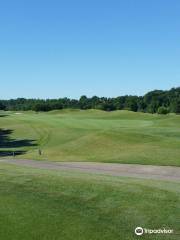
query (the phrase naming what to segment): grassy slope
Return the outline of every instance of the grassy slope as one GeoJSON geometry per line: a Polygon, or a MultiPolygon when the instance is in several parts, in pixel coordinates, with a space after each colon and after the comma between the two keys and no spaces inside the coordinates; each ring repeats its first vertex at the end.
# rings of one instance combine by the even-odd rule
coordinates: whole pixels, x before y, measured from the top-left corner
{"type": "MultiPolygon", "coordinates": [[[[133,232],[135,227],[140,226],[148,228],[173,228],[176,234],[180,229],[178,218],[180,215],[180,187],[178,183],[144,180],[140,180],[116,177],[82,174],[67,172],[60,172],[16,167],[0,163],[0,239],[7,240],[19,240],[21,239],[32,240],[40,239],[47,240],[117,240],[121,239],[126,240],[138,239],[133,232]]],[[[141,239],[179,239],[179,235],[174,235],[168,236],[161,235],[157,236],[149,236],[141,237],[141,239]]]]}
{"type": "MultiPolygon", "coordinates": [[[[36,139],[38,144],[43,150],[43,154],[42,159],[62,161],[88,161],[111,162],[132,163],[162,165],[175,165],[180,166],[180,116],[170,115],[172,116],[162,116],[124,111],[105,112],[94,110],[81,111],[77,110],[64,110],[47,113],[42,113],[36,114],[31,112],[18,115],[14,113],[9,113],[9,116],[0,118],[0,127],[15,130],[12,136],[16,139],[36,139]]],[[[38,159],[37,147],[24,147],[23,149],[28,151],[25,156],[19,156],[19,158],[29,158],[38,159]]]]}

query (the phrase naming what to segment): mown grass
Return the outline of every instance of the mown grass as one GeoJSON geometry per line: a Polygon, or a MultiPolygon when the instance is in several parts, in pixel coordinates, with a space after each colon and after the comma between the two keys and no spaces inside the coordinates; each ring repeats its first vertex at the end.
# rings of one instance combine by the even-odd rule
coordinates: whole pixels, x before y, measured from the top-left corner
{"type": "Polygon", "coordinates": [[[180,227],[179,223],[180,209],[180,187],[178,183],[174,182],[170,182],[147,180],[141,180],[107,176],[103,175],[87,174],[58,171],[42,170],[18,167],[8,165],[0,162],[0,239],[5,240],[18,240],[22,239],[31,240],[119,240],[127,240],[140,239],[133,234],[135,227],[140,226],[147,228],[167,228],[174,229],[174,235],[144,235],[141,239],[175,239],[179,240],[180,227]]]}
{"type": "MultiPolygon", "coordinates": [[[[135,113],[127,111],[122,111],[106,112],[95,110],[89,110],[85,111],[77,110],[63,110],[47,113],[23,112],[19,114],[13,112],[9,112],[6,117],[0,117],[0,128],[5,129],[10,129],[14,130],[10,137],[17,139],[27,139],[36,141],[37,146],[26,146],[10,148],[16,150],[23,150],[27,152],[23,155],[16,156],[19,158],[42,159],[60,161],[87,161],[108,162],[131,163],[159,165],[171,165],[180,166],[180,116],[172,115],[165,116],[140,113],[135,113]],[[38,148],[42,148],[43,154],[41,157],[38,156],[38,148]]],[[[8,150],[8,148],[2,149],[1,150],[8,150]]]]}

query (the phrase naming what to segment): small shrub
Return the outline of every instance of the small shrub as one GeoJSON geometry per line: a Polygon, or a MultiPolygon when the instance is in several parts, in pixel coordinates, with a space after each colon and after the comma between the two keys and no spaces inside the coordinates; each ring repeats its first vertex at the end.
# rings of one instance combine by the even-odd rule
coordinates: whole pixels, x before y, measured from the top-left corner
{"type": "Polygon", "coordinates": [[[158,108],[158,114],[163,114],[164,115],[169,113],[169,109],[166,107],[162,106],[158,108]]]}

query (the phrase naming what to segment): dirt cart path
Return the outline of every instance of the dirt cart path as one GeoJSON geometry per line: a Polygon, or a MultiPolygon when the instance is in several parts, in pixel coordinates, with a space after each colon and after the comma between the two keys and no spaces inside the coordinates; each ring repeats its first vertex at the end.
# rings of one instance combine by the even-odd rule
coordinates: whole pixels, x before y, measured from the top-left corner
{"type": "Polygon", "coordinates": [[[0,162],[5,162],[9,164],[12,164],[20,166],[30,167],[43,169],[58,170],[67,170],[83,172],[101,174],[103,174],[115,176],[122,176],[140,178],[153,179],[157,179],[175,181],[180,181],[180,167],[160,166],[143,165],[133,164],[125,164],[105,163],[101,163],[79,162],[51,162],[47,161],[25,160],[18,160],[12,159],[14,160],[0,160],[0,162]]]}

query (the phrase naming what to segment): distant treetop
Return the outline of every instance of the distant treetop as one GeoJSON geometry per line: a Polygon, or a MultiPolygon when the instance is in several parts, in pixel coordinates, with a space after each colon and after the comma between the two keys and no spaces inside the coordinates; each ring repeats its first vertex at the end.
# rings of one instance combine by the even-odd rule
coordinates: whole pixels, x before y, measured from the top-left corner
{"type": "Polygon", "coordinates": [[[0,110],[25,111],[29,110],[33,110],[37,112],[42,111],[49,111],[53,110],[70,108],[75,109],[100,109],[105,111],[124,110],[128,110],[136,112],[142,112],[153,113],[166,114],[170,112],[180,114],[180,87],[174,88],[168,91],[156,90],[149,92],[143,96],[135,96],[129,95],[121,96],[113,98],[101,97],[94,96],[90,98],[85,96],[81,96],[79,100],[66,98],[52,99],[45,99],[47,100],[39,99],[28,99],[22,98],[7,100],[0,100],[0,110]]]}

